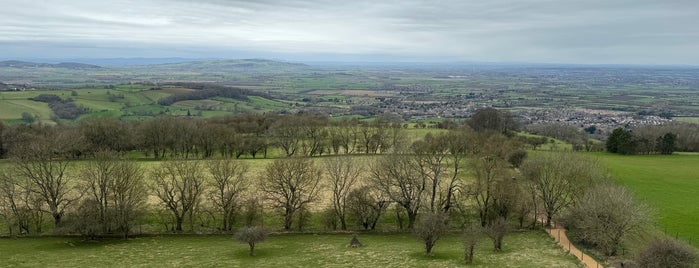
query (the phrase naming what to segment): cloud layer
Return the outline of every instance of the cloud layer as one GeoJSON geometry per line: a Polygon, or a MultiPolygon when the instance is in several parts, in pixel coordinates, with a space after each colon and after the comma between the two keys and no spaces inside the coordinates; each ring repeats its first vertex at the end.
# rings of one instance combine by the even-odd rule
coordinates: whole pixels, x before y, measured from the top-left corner
{"type": "Polygon", "coordinates": [[[174,0],[108,1],[66,0],[32,1],[0,0],[0,58],[27,57],[240,57],[250,56],[293,58],[297,60],[327,60],[492,61],[643,64],[699,64],[699,1],[596,0],[578,1],[559,0],[447,1],[327,1],[323,0],[305,1],[234,1],[212,0],[196,1],[174,0]]]}

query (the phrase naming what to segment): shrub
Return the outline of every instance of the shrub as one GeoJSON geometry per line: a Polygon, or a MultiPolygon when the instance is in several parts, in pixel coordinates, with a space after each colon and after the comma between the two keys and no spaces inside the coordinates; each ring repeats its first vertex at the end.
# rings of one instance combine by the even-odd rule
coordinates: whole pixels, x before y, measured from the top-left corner
{"type": "Polygon", "coordinates": [[[637,258],[638,265],[642,268],[658,268],[671,267],[675,268],[692,267],[696,262],[697,258],[696,251],[689,246],[679,241],[673,240],[669,238],[664,238],[652,241],[649,246],[640,252],[637,258]]]}

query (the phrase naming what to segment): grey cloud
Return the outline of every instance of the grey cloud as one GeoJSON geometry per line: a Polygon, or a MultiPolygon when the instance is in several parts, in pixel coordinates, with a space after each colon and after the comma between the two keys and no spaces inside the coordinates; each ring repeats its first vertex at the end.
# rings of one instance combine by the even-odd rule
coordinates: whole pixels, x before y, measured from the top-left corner
{"type": "Polygon", "coordinates": [[[367,60],[379,58],[435,60],[557,62],[592,63],[699,64],[699,1],[603,0],[575,1],[558,0],[446,1],[368,1],[364,0],[352,1],[232,1],[214,0],[194,1],[176,0],[112,1],[58,0],[39,2],[0,0],[0,41],[0,58],[13,56],[8,51],[32,53],[30,49],[19,49],[17,44],[49,47],[53,44],[61,44],[55,53],[83,53],[87,58],[103,52],[112,55],[126,54],[147,57],[164,52],[180,53],[184,51],[190,56],[213,57],[212,53],[220,53],[245,51],[273,55],[312,55],[333,61],[333,55],[345,59],[346,55],[367,60]]]}

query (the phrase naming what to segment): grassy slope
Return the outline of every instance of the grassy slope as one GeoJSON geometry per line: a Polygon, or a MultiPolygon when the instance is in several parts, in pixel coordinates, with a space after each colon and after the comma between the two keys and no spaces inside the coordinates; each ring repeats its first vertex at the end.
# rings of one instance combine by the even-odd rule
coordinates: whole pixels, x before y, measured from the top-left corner
{"type": "MultiPolygon", "coordinates": [[[[3,265],[15,267],[21,266],[38,267],[49,265],[53,267],[164,267],[182,266],[205,267],[450,267],[463,266],[463,247],[457,234],[438,242],[431,257],[424,256],[422,245],[409,234],[365,234],[358,237],[365,246],[357,249],[347,247],[351,234],[321,235],[306,234],[302,235],[275,235],[257,246],[256,257],[247,256],[247,245],[238,243],[228,236],[156,237],[144,237],[125,241],[119,240],[96,242],[82,242],[74,238],[38,238],[0,239],[0,255],[4,258],[3,265]]],[[[504,239],[504,253],[494,253],[490,241],[484,238],[477,247],[474,265],[489,267],[579,267],[578,262],[555,245],[544,232],[513,233],[504,239]]]]}
{"type": "Polygon", "coordinates": [[[691,238],[696,241],[699,237],[699,206],[695,205],[699,203],[699,155],[683,154],[677,154],[668,156],[656,155],[624,156],[611,154],[598,154],[599,159],[608,166],[615,180],[626,186],[635,192],[640,199],[645,201],[657,209],[657,218],[663,229],[673,236],[677,234],[684,239],[691,238]]]}

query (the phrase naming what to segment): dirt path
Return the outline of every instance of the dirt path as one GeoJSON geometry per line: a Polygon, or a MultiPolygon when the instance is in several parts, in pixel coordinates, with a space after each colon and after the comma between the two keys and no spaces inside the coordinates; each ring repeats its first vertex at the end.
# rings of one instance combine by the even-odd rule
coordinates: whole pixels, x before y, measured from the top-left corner
{"type": "Polygon", "coordinates": [[[591,257],[578,249],[570,242],[566,234],[565,229],[561,227],[554,224],[554,227],[546,228],[546,230],[564,250],[568,250],[569,253],[577,257],[586,267],[591,268],[602,268],[604,267],[591,257]]]}

